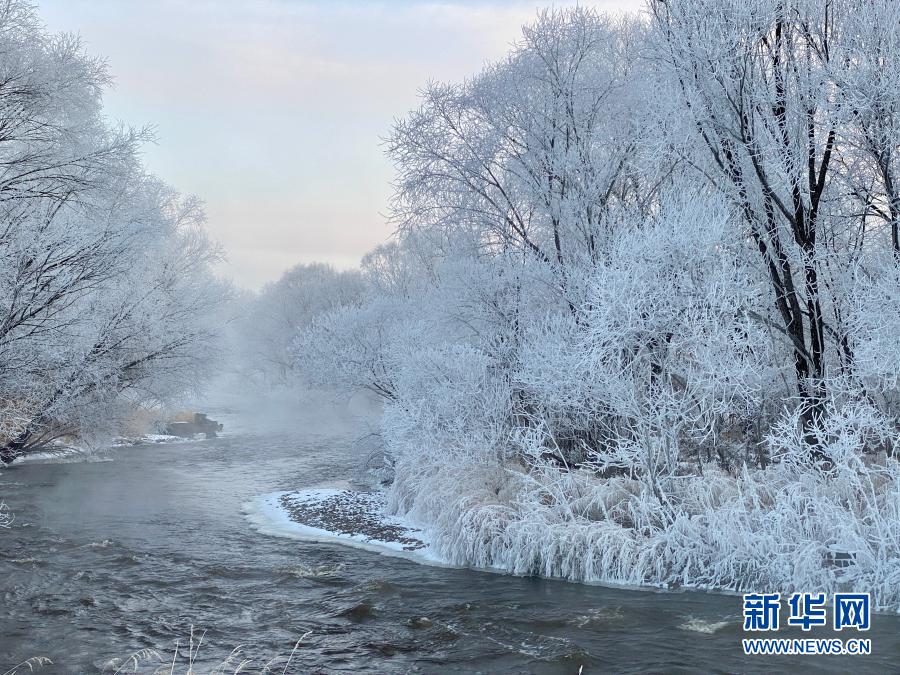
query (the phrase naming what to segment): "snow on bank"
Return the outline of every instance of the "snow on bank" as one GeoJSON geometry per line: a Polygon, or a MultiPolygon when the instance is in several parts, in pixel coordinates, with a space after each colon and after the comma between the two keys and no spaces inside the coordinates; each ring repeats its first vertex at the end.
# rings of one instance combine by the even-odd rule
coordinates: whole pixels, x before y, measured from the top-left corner
{"type": "Polygon", "coordinates": [[[362,492],[329,488],[320,488],[294,492],[276,492],[259,496],[244,505],[244,510],[251,523],[262,533],[310,541],[342,544],[434,565],[447,565],[445,561],[435,554],[429,539],[424,532],[403,519],[386,513],[387,500],[382,492],[362,492]]]}
{"type": "Polygon", "coordinates": [[[79,446],[58,442],[53,444],[46,450],[31,453],[15,458],[11,464],[15,465],[33,463],[65,463],[113,461],[108,455],[108,451],[114,448],[161,444],[170,445],[191,443],[206,439],[202,434],[196,434],[193,438],[188,438],[164,434],[146,434],[141,436],[129,437],[117,437],[108,444],[95,447],[87,445],[79,446]]]}
{"type": "Polygon", "coordinates": [[[92,449],[62,444],[57,444],[43,451],[31,453],[15,458],[10,465],[37,463],[45,464],[56,463],[98,462],[113,461],[108,457],[92,449]]]}
{"type": "MultiPolygon", "coordinates": [[[[387,493],[364,493],[333,489],[273,493],[256,498],[244,507],[250,519],[263,533],[352,546],[432,564],[637,589],[704,590],[728,594],[755,591],[871,592],[875,611],[895,614],[900,608],[900,556],[896,553],[900,518],[900,464],[886,457],[836,467],[828,474],[810,472],[803,463],[785,461],[735,476],[709,468],[703,477],[682,477],[668,492],[673,509],[664,519],[654,495],[638,480],[627,477],[600,478],[587,469],[561,473],[549,465],[544,472],[497,461],[494,465],[446,453],[433,456],[430,465],[401,458],[397,479],[387,493]],[[427,523],[425,533],[412,524],[427,523]]],[[[721,619],[704,623],[687,616],[681,628],[687,632],[712,633],[722,629],[721,619]]]]}
{"type": "Polygon", "coordinates": [[[112,447],[132,446],[150,444],[176,444],[189,443],[201,440],[206,440],[205,434],[199,433],[190,437],[178,436],[166,434],[148,434],[136,437],[119,437],[114,440],[112,447]]]}

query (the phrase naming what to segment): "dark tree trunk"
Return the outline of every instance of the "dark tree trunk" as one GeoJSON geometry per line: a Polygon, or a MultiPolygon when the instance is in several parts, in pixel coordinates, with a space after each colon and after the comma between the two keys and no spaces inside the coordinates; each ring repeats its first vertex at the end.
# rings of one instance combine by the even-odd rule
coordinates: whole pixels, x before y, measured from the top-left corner
{"type": "Polygon", "coordinates": [[[33,432],[27,429],[14,439],[8,442],[0,448],[0,465],[9,465],[17,458],[23,455],[25,447],[31,437],[33,432]]]}

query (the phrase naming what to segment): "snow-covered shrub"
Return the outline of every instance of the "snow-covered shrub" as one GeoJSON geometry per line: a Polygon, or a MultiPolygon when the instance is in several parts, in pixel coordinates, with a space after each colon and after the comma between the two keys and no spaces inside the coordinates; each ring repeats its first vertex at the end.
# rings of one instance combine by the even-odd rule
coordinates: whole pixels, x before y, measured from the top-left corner
{"type": "MultiPolygon", "coordinates": [[[[614,454],[619,465],[623,454],[640,454],[635,447],[644,447],[643,470],[671,474],[703,444],[712,444],[738,424],[761,413],[765,393],[779,387],[768,333],[750,316],[758,300],[756,289],[746,284],[748,271],[740,261],[743,242],[729,240],[728,214],[721,204],[696,194],[671,198],[654,221],[612,236],[604,262],[594,268],[592,284],[578,316],[551,316],[526,329],[514,378],[521,383],[531,419],[539,418],[558,447],[561,439],[577,439],[581,457],[614,454]]],[[[721,455],[728,466],[745,458],[721,455]]],[[[724,442],[717,445],[724,454],[724,442]]]]}
{"type": "Polygon", "coordinates": [[[374,298],[361,306],[342,307],[315,318],[307,329],[301,332],[295,340],[293,356],[311,383],[368,389],[385,398],[393,398],[395,387],[393,382],[398,364],[396,358],[403,354],[403,345],[414,338],[417,331],[414,319],[410,318],[403,303],[387,297],[374,298]]]}
{"type": "Polygon", "coordinates": [[[602,477],[590,464],[560,472],[559,465],[537,459],[527,466],[461,446],[430,444],[415,456],[404,456],[393,491],[393,507],[427,526],[439,552],[453,563],[594,582],[747,590],[869,590],[882,610],[900,611],[900,463],[880,450],[871,456],[860,453],[861,448],[897,448],[897,433],[869,406],[851,405],[832,410],[822,431],[821,448],[834,462],[828,471],[811,471],[798,413],[785,413],[768,442],[774,460],[764,471],[745,468],[732,475],[711,464],[702,473],[686,474],[670,482],[662,503],[651,482],[640,476],[602,477]]]}
{"type": "Polygon", "coordinates": [[[891,253],[887,252],[867,265],[856,269],[852,281],[848,322],[854,359],[854,372],[868,392],[881,400],[886,410],[893,410],[895,417],[900,416],[900,265],[891,253]]]}
{"type": "Polygon", "coordinates": [[[492,358],[477,349],[463,345],[448,345],[424,348],[410,355],[399,371],[396,383],[397,397],[385,412],[385,424],[395,439],[445,436],[477,439],[487,452],[506,441],[509,410],[509,388],[503,373],[492,367],[492,358]]]}

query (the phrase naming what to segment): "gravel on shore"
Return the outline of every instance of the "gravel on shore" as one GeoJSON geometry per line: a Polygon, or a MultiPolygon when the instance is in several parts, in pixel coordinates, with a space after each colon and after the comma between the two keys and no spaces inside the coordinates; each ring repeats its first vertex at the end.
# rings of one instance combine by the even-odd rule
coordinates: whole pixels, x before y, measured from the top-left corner
{"type": "Polygon", "coordinates": [[[341,536],[363,537],[367,541],[398,544],[407,552],[426,548],[427,544],[415,535],[421,530],[390,522],[385,513],[386,501],[383,494],[376,492],[360,492],[345,490],[330,494],[286,493],[278,499],[292,521],[305,526],[322,530],[341,536]]]}

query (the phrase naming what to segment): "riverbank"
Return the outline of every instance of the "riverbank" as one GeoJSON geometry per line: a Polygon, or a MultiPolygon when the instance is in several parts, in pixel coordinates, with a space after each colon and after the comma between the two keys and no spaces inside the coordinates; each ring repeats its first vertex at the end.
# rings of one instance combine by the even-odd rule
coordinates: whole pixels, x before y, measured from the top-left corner
{"type": "Polygon", "coordinates": [[[259,531],[300,539],[345,544],[426,563],[629,588],[647,587],[740,593],[749,592],[867,592],[873,595],[873,610],[896,614],[900,608],[900,555],[891,539],[879,539],[877,534],[894,532],[900,507],[900,464],[887,456],[822,476],[790,461],[734,476],[711,468],[702,476],[686,475],[666,486],[669,510],[664,509],[643,481],[624,477],[603,480],[588,470],[561,472],[556,468],[467,461],[444,453],[427,472],[419,460],[414,466],[400,460],[395,483],[383,494],[330,489],[272,493],[259,498],[246,509],[259,531]]]}
{"type": "Polygon", "coordinates": [[[124,437],[117,437],[108,443],[97,446],[91,445],[77,445],[59,442],[55,442],[45,449],[16,458],[9,466],[33,463],[60,462],[105,461],[110,450],[114,448],[144,445],[167,445],[191,443],[202,439],[196,438],[187,438],[164,434],[145,434],[140,436],[124,437]]]}

